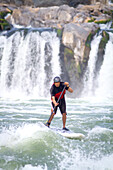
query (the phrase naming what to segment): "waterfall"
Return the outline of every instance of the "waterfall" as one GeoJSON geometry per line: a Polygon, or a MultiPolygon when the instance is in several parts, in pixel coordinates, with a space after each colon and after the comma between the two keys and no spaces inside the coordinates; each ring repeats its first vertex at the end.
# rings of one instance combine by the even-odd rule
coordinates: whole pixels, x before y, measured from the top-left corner
{"type": "Polygon", "coordinates": [[[95,67],[97,59],[97,55],[100,41],[101,41],[102,36],[100,34],[98,37],[96,34],[91,43],[91,49],[89,57],[88,65],[86,71],[84,75],[83,81],[84,87],[82,94],[82,96],[87,96],[85,95],[89,96],[92,96],[94,91],[94,87],[95,75],[96,68],[95,67]]]}
{"type": "Polygon", "coordinates": [[[113,97],[113,33],[109,33],[109,36],[110,38],[106,46],[104,58],[103,65],[102,63],[101,69],[98,76],[97,83],[98,81],[98,86],[96,90],[96,96],[105,98],[106,97],[113,97]]]}
{"type": "Polygon", "coordinates": [[[32,31],[21,30],[14,32],[12,35],[8,36],[1,35],[0,38],[0,92],[0,96],[4,96],[11,95],[16,96],[29,95],[38,97],[39,96],[43,96],[43,97],[48,95],[50,87],[53,81],[54,76],[58,75],[59,77],[61,73],[61,69],[59,59],[59,53],[60,41],[58,37],[57,36],[56,32],[52,31],[41,31],[43,32],[36,31],[32,31]]]}
{"type": "Polygon", "coordinates": [[[84,75],[83,84],[84,82],[84,88],[82,94],[82,96],[87,97],[91,97],[93,96],[97,98],[104,98],[112,96],[113,98],[113,51],[113,33],[109,33],[109,36],[110,38],[107,44],[106,45],[105,49],[105,53],[103,57],[104,58],[103,63],[101,67],[99,72],[97,74],[96,71],[96,64],[98,57],[98,50],[99,44],[101,40],[101,35],[97,36],[95,36],[91,43],[91,49],[89,57],[88,65],[86,71],[84,75]],[[96,72],[96,76],[95,78],[95,74],[96,72]]]}

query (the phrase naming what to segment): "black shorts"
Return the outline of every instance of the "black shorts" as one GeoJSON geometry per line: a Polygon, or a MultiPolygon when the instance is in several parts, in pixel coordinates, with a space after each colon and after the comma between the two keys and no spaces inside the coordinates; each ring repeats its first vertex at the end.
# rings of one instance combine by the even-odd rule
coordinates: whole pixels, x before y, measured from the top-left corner
{"type": "Polygon", "coordinates": [[[52,105],[54,109],[54,106],[55,108],[54,112],[56,115],[57,109],[59,107],[61,114],[66,113],[66,105],[65,98],[62,98],[61,100],[60,98],[59,105],[55,107],[56,106],[54,105],[52,101],[52,105]]]}

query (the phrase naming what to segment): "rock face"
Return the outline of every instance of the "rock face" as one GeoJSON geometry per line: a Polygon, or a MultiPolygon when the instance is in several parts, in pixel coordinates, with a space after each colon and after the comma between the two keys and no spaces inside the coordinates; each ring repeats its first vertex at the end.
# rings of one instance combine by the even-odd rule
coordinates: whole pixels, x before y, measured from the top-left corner
{"type": "Polygon", "coordinates": [[[66,24],[64,27],[62,38],[62,43],[65,47],[64,48],[64,54],[63,52],[64,60],[64,66],[68,72],[70,80],[72,87],[74,87],[76,83],[77,90],[76,88],[76,92],[77,96],[80,92],[81,86],[81,81],[83,73],[86,67],[90,51],[90,45],[88,44],[92,39],[93,36],[99,28],[99,27],[97,24],[93,23],[94,24],[90,23],[89,24],[85,23],[79,24],[73,23],[68,23],[70,24],[66,24]]]}
{"type": "MultiPolygon", "coordinates": [[[[78,95],[80,92],[82,84],[81,81],[85,68],[86,68],[89,57],[90,49],[90,44],[93,37],[98,31],[100,27],[99,27],[98,23],[104,23],[108,22],[113,19],[112,18],[113,6],[108,6],[96,1],[89,1],[92,3],[96,2],[95,6],[94,4],[88,5],[79,5],[75,8],[73,7],[69,7],[74,3],[79,1],[69,1],[67,2],[71,4],[70,6],[66,5],[47,7],[36,7],[38,8],[30,7],[26,6],[18,7],[14,5],[9,6],[5,4],[2,8],[4,8],[1,10],[5,10],[7,9],[11,10],[10,15],[6,17],[6,19],[9,23],[13,25],[15,24],[23,26],[31,26],[35,28],[40,27],[46,28],[50,28],[50,27],[56,30],[59,37],[60,37],[61,41],[60,56],[62,65],[62,69],[66,74],[69,80],[71,85],[74,89],[76,83],[76,94],[78,95]]],[[[108,36],[104,32],[103,37],[103,42],[101,42],[99,49],[99,63],[96,63],[97,67],[102,63],[103,58],[102,57],[104,52],[103,48],[104,49],[108,40],[108,36]]],[[[63,3],[67,1],[65,1],[57,1],[57,3],[63,3]]],[[[26,3],[32,3],[32,1],[33,0],[28,0],[30,1],[26,1],[26,3]]],[[[33,1],[33,2],[37,2],[38,4],[38,1],[33,1]]],[[[104,1],[105,4],[108,1],[104,1]]],[[[22,1],[17,1],[20,3],[22,1]]],[[[24,3],[24,0],[22,2],[24,3]]],[[[13,0],[12,3],[14,3],[13,0]]],[[[89,3],[88,0],[87,3],[89,3]]],[[[42,0],[41,3],[43,2],[42,0]]],[[[52,0],[51,3],[52,5],[52,0]]]]}
{"type": "Polygon", "coordinates": [[[55,0],[57,1],[53,0],[1,0],[1,3],[12,4],[16,4],[14,5],[20,6],[24,5],[25,6],[40,7],[44,7],[55,6],[59,6],[65,4],[69,5],[70,6],[74,6],[74,7],[81,3],[82,4],[90,4],[90,0],[55,0]]]}
{"type": "Polygon", "coordinates": [[[90,24],[85,23],[79,24],[73,23],[69,23],[64,26],[64,29],[62,39],[62,43],[66,46],[74,51],[74,55],[75,59],[80,58],[81,58],[81,62],[83,60],[85,44],[87,40],[88,36],[90,33],[95,34],[96,30],[100,27],[97,24],[93,23],[88,23],[90,24]]]}
{"type": "Polygon", "coordinates": [[[24,25],[26,26],[31,25],[33,27],[61,27],[66,23],[67,23],[71,22],[73,17],[76,13],[76,10],[73,8],[66,5],[62,5],[64,6],[57,7],[57,6],[45,8],[37,8],[25,7],[20,9],[16,9],[14,10],[12,15],[11,18],[9,17],[8,21],[12,22],[12,18],[14,22],[16,24],[24,25]]]}
{"type": "MultiPolygon", "coordinates": [[[[7,17],[7,20],[11,23],[19,24],[20,25],[27,26],[31,25],[33,27],[50,27],[63,28],[64,25],[70,23],[84,23],[93,22],[98,23],[101,21],[105,22],[111,20],[112,17],[109,15],[108,15],[112,10],[110,7],[102,6],[99,4],[95,5],[89,5],[83,6],[85,5],[80,5],[76,8],[70,7],[67,5],[63,5],[59,7],[57,6],[45,8],[39,8],[23,7],[16,9],[14,9],[12,14],[11,17],[7,17]]],[[[111,14],[112,15],[112,11],[111,14]]]]}

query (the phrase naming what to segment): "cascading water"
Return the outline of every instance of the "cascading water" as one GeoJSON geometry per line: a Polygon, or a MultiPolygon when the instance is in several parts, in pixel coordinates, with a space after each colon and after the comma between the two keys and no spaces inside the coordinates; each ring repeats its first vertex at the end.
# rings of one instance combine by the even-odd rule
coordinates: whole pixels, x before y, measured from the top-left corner
{"type": "Polygon", "coordinates": [[[83,96],[87,95],[88,96],[92,96],[94,89],[94,83],[95,71],[95,67],[97,59],[97,56],[99,44],[101,40],[102,36],[101,35],[97,36],[97,34],[92,41],[91,44],[91,49],[90,53],[89,58],[87,69],[85,73],[83,82],[84,84],[84,88],[82,94],[83,96]]]}
{"type": "Polygon", "coordinates": [[[99,44],[101,40],[102,36],[101,35],[97,36],[95,36],[91,44],[91,49],[88,64],[87,69],[84,76],[84,89],[82,93],[82,96],[92,97],[92,96],[96,97],[96,101],[98,97],[103,98],[104,98],[108,97],[113,96],[113,72],[112,74],[113,66],[113,56],[112,52],[113,46],[113,33],[109,33],[109,37],[110,37],[108,42],[106,45],[105,51],[105,55],[102,57],[104,58],[103,63],[98,74],[96,72],[96,62],[98,58],[97,53],[98,55],[98,50],[99,44]],[[95,76],[95,72],[96,74],[96,79],[95,76]]]}
{"type": "Polygon", "coordinates": [[[33,95],[33,97],[38,96],[46,96],[52,83],[53,78],[56,74],[59,75],[61,74],[61,71],[59,59],[59,51],[60,41],[57,35],[54,31],[44,31],[40,33],[39,31],[29,31],[27,34],[25,29],[20,31],[17,31],[9,37],[5,36],[0,36],[0,52],[1,50],[0,57],[0,86],[1,96],[5,96],[9,94],[14,96],[31,95],[33,95]]]}
{"type": "Polygon", "coordinates": [[[103,65],[102,64],[101,69],[97,79],[98,85],[98,86],[95,93],[96,93],[96,96],[100,97],[100,96],[104,98],[107,97],[113,97],[113,51],[112,53],[113,49],[113,33],[109,33],[109,40],[106,46],[104,58],[103,65]]]}

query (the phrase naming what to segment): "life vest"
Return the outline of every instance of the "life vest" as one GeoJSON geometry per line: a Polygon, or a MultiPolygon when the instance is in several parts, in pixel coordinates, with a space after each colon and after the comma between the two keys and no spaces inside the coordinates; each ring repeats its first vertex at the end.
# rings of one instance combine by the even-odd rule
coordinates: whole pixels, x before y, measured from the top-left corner
{"type": "Polygon", "coordinates": [[[51,95],[52,95],[52,91],[53,92],[56,99],[58,99],[60,97],[60,99],[62,99],[64,96],[66,92],[66,89],[64,90],[62,95],[61,98],[60,96],[62,92],[62,91],[64,87],[65,86],[61,84],[58,88],[59,89],[56,88],[54,84],[53,84],[50,90],[51,95]]]}
{"type": "MultiPolygon", "coordinates": [[[[60,92],[55,94],[55,98],[57,98],[57,100],[60,96],[62,92],[63,91],[60,92]]],[[[60,99],[62,99],[64,96],[66,92],[66,91],[65,89],[60,99]]]]}

